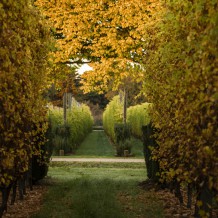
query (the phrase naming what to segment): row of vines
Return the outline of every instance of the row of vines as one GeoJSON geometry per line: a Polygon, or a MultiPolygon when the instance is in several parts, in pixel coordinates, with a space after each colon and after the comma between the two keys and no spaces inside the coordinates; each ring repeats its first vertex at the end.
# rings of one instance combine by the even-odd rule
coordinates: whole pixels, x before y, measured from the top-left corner
{"type": "Polygon", "coordinates": [[[51,145],[54,154],[58,154],[59,150],[64,150],[64,153],[74,153],[77,148],[83,140],[92,129],[93,123],[93,118],[90,110],[88,106],[84,104],[80,104],[74,100],[72,106],[67,111],[66,122],[64,121],[64,117],[63,108],[54,107],[50,107],[49,112],[49,119],[50,123],[49,134],[49,142],[51,145]]]}

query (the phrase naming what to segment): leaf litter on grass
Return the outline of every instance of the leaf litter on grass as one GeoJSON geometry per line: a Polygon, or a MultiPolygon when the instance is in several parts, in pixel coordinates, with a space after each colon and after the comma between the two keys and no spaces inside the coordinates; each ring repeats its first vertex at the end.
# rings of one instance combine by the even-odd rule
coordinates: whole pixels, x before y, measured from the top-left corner
{"type": "MultiPolygon", "coordinates": [[[[24,200],[19,200],[19,195],[17,190],[17,195],[16,200],[14,205],[10,205],[11,197],[9,197],[7,209],[7,212],[4,212],[3,217],[1,218],[29,218],[33,215],[31,214],[37,213],[40,209],[41,207],[44,194],[47,192],[47,186],[44,184],[41,184],[34,186],[32,191],[28,190],[27,189],[27,193],[24,197],[24,200]]],[[[1,196],[0,194],[0,199],[2,199],[1,196]]],[[[0,203],[1,205],[1,200],[0,203]]]]}
{"type": "MultiPolygon", "coordinates": [[[[132,185],[128,186],[128,182],[133,177],[121,171],[123,173],[128,177],[127,180],[117,178],[117,174],[112,175],[116,177],[113,183],[117,190],[114,203],[120,206],[125,218],[163,218],[161,217],[170,218],[174,217],[185,218],[189,218],[193,217],[194,206],[190,209],[188,209],[184,206],[179,204],[178,199],[169,191],[165,189],[158,189],[152,185],[148,185],[142,181],[138,187],[135,182],[134,189],[132,185]]],[[[83,205],[87,215],[90,209],[94,215],[94,208],[98,208],[98,205],[93,204],[89,204],[81,199],[81,193],[84,195],[84,200],[90,195],[84,191],[90,189],[94,190],[104,184],[109,183],[105,186],[108,188],[111,180],[103,180],[102,176],[106,178],[106,174],[100,174],[102,177],[93,176],[93,172],[97,172],[96,165],[89,166],[87,170],[80,168],[81,166],[79,163],[79,169],[85,175],[77,175],[75,170],[70,172],[73,176],[75,180],[74,185],[70,186],[65,184],[61,192],[62,196],[64,191],[65,200],[64,198],[62,203],[69,208],[68,215],[73,211],[76,216],[81,218],[78,208],[75,211],[75,204],[77,203],[83,205]],[[91,180],[87,180],[90,176],[86,171],[93,167],[95,168],[91,174],[92,179],[96,180],[95,182],[91,180]],[[72,198],[71,187],[74,187],[73,194],[75,198],[72,202],[72,198]],[[81,187],[83,187],[83,192],[78,192],[81,187]],[[70,193],[69,197],[66,193],[70,193]],[[79,186],[79,181],[82,182],[79,186]],[[87,184],[89,188],[86,188],[87,184]]],[[[8,205],[8,212],[4,214],[3,218],[11,217],[14,218],[28,218],[39,211],[42,205],[42,201],[43,197],[47,191],[49,185],[54,188],[56,187],[55,191],[57,194],[61,180],[56,178],[63,175],[55,174],[55,166],[52,173],[57,176],[51,178],[47,176],[39,185],[35,186],[33,191],[29,191],[25,197],[24,201],[17,200],[14,206],[8,205]]],[[[69,173],[65,166],[61,166],[66,170],[64,182],[68,182],[69,179],[65,178],[69,173]]],[[[101,194],[100,198],[95,190],[96,198],[102,199],[106,194],[107,192],[101,194]]],[[[101,200],[102,203],[108,205],[108,201],[101,200]]],[[[218,217],[214,212],[214,218],[218,217]]],[[[108,168],[107,169],[108,173],[111,173],[108,168]]],[[[119,165],[115,166],[119,168],[119,165]]],[[[106,191],[105,187],[103,190],[106,191]]],[[[97,167],[102,167],[98,165],[97,167]]],[[[135,176],[137,175],[135,171],[135,176]]],[[[110,192],[112,191],[110,187],[110,192]]],[[[97,203],[96,201],[92,203],[97,203]]]]}
{"type": "Polygon", "coordinates": [[[132,217],[137,218],[163,218],[164,216],[163,210],[162,203],[155,195],[153,191],[147,191],[140,189],[137,194],[134,194],[127,191],[123,192],[119,192],[117,195],[118,200],[122,206],[123,212],[125,213],[128,218],[132,217]]]}

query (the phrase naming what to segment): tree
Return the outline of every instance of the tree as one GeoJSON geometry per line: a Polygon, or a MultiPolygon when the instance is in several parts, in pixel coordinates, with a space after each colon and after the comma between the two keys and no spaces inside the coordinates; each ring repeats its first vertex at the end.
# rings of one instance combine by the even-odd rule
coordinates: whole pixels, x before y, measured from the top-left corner
{"type": "Polygon", "coordinates": [[[46,99],[54,105],[57,106],[62,107],[63,105],[63,97],[64,93],[72,93],[74,97],[75,96],[79,93],[78,86],[78,80],[79,76],[76,72],[77,67],[75,66],[71,66],[64,64],[56,63],[55,66],[54,70],[51,76],[52,76],[53,80],[52,81],[52,85],[45,91],[44,95],[46,99]]]}
{"type": "MultiPolygon", "coordinates": [[[[51,22],[53,26],[53,32],[62,36],[57,39],[57,48],[55,52],[56,62],[68,63],[70,58],[77,63],[82,63],[86,60],[91,63],[95,71],[84,74],[83,88],[85,92],[96,91],[102,93],[109,90],[117,90],[126,78],[132,77],[127,69],[129,63],[140,61],[142,57],[146,55],[144,47],[146,40],[146,30],[143,25],[152,22],[154,12],[159,10],[160,7],[158,1],[147,2],[139,0],[135,1],[127,0],[107,0],[101,1],[91,0],[87,2],[86,0],[76,1],[78,0],[70,1],[63,0],[55,1],[37,0],[36,5],[41,8],[44,14],[51,22]]],[[[136,79],[143,78],[136,73],[136,79]]]]}

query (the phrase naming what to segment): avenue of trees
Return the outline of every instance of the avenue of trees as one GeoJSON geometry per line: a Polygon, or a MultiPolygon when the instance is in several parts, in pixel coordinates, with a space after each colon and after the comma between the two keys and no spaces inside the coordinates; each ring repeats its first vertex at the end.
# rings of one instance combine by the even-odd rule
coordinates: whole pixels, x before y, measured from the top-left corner
{"type": "Polygon", "coordinates": [[[217,61],[217,47],[217,29],[218,23],[217,2],[208,0],[162,1],[139,1],[121,0],[117,1],[111,0],[97,1],[93,0],[87,1],[83,0],[77,1],[55,1],[37,0],[37,4],[42,10],[45,16],[52,22],[53,30],[61,36],[58,40],[57,49],[55,53],[56,61],[66,63],[70,58],[78,62],[87,60],[94,69],[83,76],[83,89],[87,92],[96,90],[100,92],[123,89],[137,83],[142,86],[140,91],[144,94],[146,100],[153,104],[151,115],[153,126],[158,130],[155,136],[159,146],[153,153],[154,157],[159,163],[161,171],[160,175],[161,181],[169,183],[176,181],[179,185],[184,184],[194,187],[198,192],[197,214],[205,215],[202,211],[208,208],[201,202],[203,193],[207,189],[213,193],[217,193],[218,188],[217,165],[218,159],[217,138],[218,134],[217,127],[217,86],[217,61]],[[139,67],[135,67],[135,63],[139,63],[139,67]]]}
{"type": "MultiPolygon", "coordinates": [[[[211,217],[211,209],[212,201],[217,200],[218,184],[218,114],[218,7],[217,1],[209,0],[160,0],[143,1],[139,0],[70,0],[39,0],[35,1],[25,0],[18,1],[4,0],[0,2],[0,132],[0,187],[8,187],[28,169],[29,160],[33,154],[39,154],[40,147],[39,138],[43,141],[43,136],[47,129],[45,91],[51,83],[57,82],[59,78],[64,82],[62,75],[66,78],[71,75],[71,70],[67,64],[77,64],[88,63],[95,69],[82,75],[82,88],[85,93],[92,92],[116,94],[120,89],[129,94],[131,102],[136,103],[138,98],[142,102],[152,103],[150,114],[151,122],[155,133],[154,137],[158,145],[152,152],[153,159],[159,164],[159,182],[175,184],[177,188],[187,186],[196,192],[196,217],[211,217]],[[55,68],[51,71],[51,53],[55,68]],[[55,45],[51,38],[51,34],[55,40],[55,45]],[[41,15],[35,9],[40,9],[41,15]]],[[[67,87],[65,83],[59,85],[63,90],[67,87]]],[[[72,88],[77,89],[75,85],[69,84],[72,88]]]]}

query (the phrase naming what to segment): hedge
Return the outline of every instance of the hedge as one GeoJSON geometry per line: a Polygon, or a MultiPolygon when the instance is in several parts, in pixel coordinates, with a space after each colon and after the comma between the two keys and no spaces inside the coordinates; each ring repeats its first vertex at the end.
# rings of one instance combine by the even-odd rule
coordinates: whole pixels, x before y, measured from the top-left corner
{"type": "Polygon", "coordinates": [[[92,129],[93,123],[93,118],[91,114],[91,112],[88,106],[84,104],[79,104],[78,102],[74,101],[73,100],[74,103],[71,108],[67,110],[67,116],[66,123],[64,123],[63,114],[63,108],[54,107],[50,107],[49,114],[49,118],[51,125],[50,136],[49,140],[50,140],[53,146],[54,152],[54,154],[57,154],[60,149],[64,150],[66,154],[67,153],[75,152],[76,149],[81,143],[87,135],[92,129]]]}

